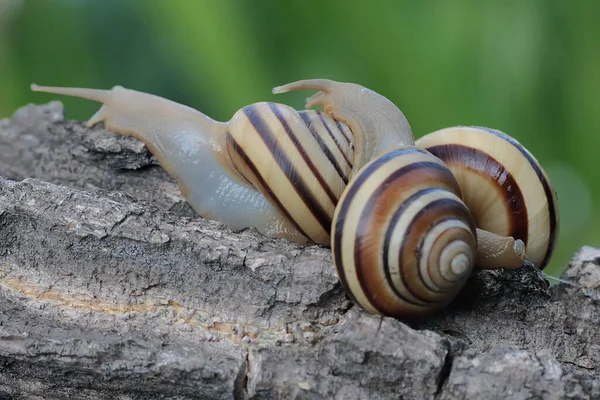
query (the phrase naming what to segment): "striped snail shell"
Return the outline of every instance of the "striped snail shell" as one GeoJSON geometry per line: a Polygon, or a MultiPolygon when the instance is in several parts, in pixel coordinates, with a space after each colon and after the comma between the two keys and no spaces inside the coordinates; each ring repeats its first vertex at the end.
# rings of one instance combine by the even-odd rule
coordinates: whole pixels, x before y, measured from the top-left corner
{"type": "Polygon", "coordinates": [[[238,112],[227,125],[226,140],[226,150],[237,172],[252,186],[262,193],[293,225],[301,234],[314,243],[328,245],[334,209],[351,175],[353,157],[352,134],[346,125],[321,112],[310,110],[297,112],[289,107],[274,103],[257,103],[245,107],[238,112]]]}
{"type": "Polygon", "coordinates": [[[444,162],[456,177],[462,190],[464,201],[471,212],[478,227],[502,236],[509,236],[524,242],[526,259],[542,270],[548,263],[553,252],[559,229],[558,203],[555,192],[546,173],[533,155],[515,139],[500,131],[479,127],[450,127],[429,134],[416,141],[417,146],[426,149],[444,162]]]}
{"type": "Polygon", "coordinates": [[[461,191],[456,179],[440,160],[423,150],[413,147],[394,150],[368,163],[351,182],[341,198],[334,219],[332,246],[334,261],[341,283],[350,297],[367,311],[395,317],[423,315],[441,309],[454,299],[470,275],[476,255],[476,227],[468,209],[461,199],[461,191]]]}
{"type": "Polygon", "coordinates": [[[361,169],[348,184],[336,208],[332,233],[332,252],[339,279],[350,298],[367,311],[395,317],[406,317],[430,314],[444,307],[453,300],[464,285],[474,266],[481,268],[520,268],[526,261],[544,267],[551,255],[558,229],[557,204],[555,194],[544,171],[530,153],[509,136],[486,128],[460,128],[440,130],[416,142],[419,147],[401,147],[376,158],[361,169]]]}

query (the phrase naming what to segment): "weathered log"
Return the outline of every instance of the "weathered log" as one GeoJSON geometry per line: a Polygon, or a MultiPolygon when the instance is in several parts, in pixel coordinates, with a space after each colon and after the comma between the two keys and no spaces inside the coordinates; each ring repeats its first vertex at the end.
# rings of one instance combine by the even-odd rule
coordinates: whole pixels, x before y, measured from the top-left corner
{"type": "Polygon", "coordinates": [[[137,140],[116,136],[99,127],[87,129],[81,123],[64,120],[60,102],[39,107],[29,106],[17,111],[12,119],[0,121],[0,176],[0,206],[0,398],[24,399],[289,398],[385,399],[390,398],[488,399],[501,398],[600,398],[600,251],[586,246],[577,253],[563,277],[574,285],[560,284],[547,290],[527,272],[476,272],[459,300],[438,316],[403,322],[368,314],[351,305],[337,283],[329,250],[318,246],[304,247],[264,237],[251,229],[233,233],[219,223],[198,218],[181,199],[175,185],[137,140]]]}

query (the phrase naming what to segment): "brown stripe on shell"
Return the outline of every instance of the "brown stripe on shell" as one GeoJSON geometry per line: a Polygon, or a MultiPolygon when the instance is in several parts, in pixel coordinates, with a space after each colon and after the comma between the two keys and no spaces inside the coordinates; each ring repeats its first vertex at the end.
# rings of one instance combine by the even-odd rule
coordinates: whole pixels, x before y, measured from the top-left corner
{"type": "Polygon", "coordinates": [[[459,165],[493,182],[498,189],[499,194],[503,196],[506,213],[509,218],[510,231],[508,236],[512,236],[516,239],[521,239],[527,246],[528,234],[528,222],[527,209],[524,197],[517,182],[504,166],[497,161],[494,157],[478,149],[458,144],[448,144],[430,147],[427,150],[440,159],[450,167],[454,165],[459,165]]]}
{"type": "Polygon", "coordinates": [[[344,183],[344,184],[348,184],[348,177],[342,169],[337,160],[327,145],[315,129],[309,115],[303,112],[299,112],[300,116],[303,121],[315,139],[325,155],[332,165],[344,183]]]}
{"type": "Polygon", "coordinates": [[[296,222],[291,216],[263,178],[254,164],[234,138],[228,131],[226,139],[228,144],[231,148],[242,160],[256,179],[257,182],[261,185],[263,189],[261,192],[268,197],[272,204],[274,204],[300,233],[307,238],[311,239],[296,222]]]}
{"type": "Polygon", "coordinates": [[[321,122],[335,143],[350,168],[353,168],[353,165],[351,161],[343,150],[343,149],[338,140],[327,124],[324,118],[323,117],[322,113],[318,112],[317,113],[321,122]]]}
{"type": "MultiPolygon", "coordinates": [[[[440,240],[452,238],[452,242],[456,240],[461,240],[471,245],[474,250],[476,248],[475,237],[476,233],[474,224],[469,223],[470,217],[468,209],[460,202],[455,199],[443,199],[438,201],[444,201],[448,200],[454,203],[456,209],[452,210],[456,215],[449,217],[443,217],[430,224],[425,232],[421,235],[421,239],[416,248],[415,254],[417,259],[414,268],[418,273],[420,280],[426,289],[434,294],[435,298],[431,302],[439,302],[445,294],[457,292],[456,283],[467,278],[463,275],[459,280],[448,280],[440,271],[436,274],[431,270],[439,265],[439,257],[445,245],[450,243],[444,243],[440,244],[440,240]],[[440,225],[453,220],[455,220],[463,223],[471,229],[467,229],[456,227],[448,228],[438,233],[434,243],[441,247],[440,251],[432,245],[429,254],[430,257],[424,262],[427,267],[427,275],[429,279],[436,287],[432,287],[428,281],[424,279],[421,267],[423,253],[422,250],[426,237],[430,235],[432,230],[440,225]],[[436,276],[440,276],[445,281],[446,285],[438,284],[436,276]],[[461,213],[463,218],[459,218],[461,213]]],[[[444,211],[437,211],[443,215],[444,211]]]]}
{"type": "MultiPolygon", "coordinates": [[[[361,215],[354,245],[354,257],[357,279],[364,294],[379,312],[386,315],[393,315],[394,312],[380,295],[382,291],[376,286],[381,285],[387,285],[398,299],[408,304],[422,306],[422,304],[415,303],[403,295],[393,284],[389,268],[388,258],[389,244],[393,228],[404,212],[413,202],[422,196],[434,190],[442,190],[438,188],[426,189],[418,192],[404,201],[394,212],[394,217],[386,228],[382,223],[384,218],[373,215],[375,210],[384,207],[390,212],[392,212],[389,205],[391,199],[385,199],[385,189],[389,188],[397,193],[397,181],[408,175],[410,184],[414,182],[414,178],[418,178],[418,163],[407,166],[398,170],[382,183],[369,199],[361,215]],[[379,270],[375,268],[368,268],[368,265],[382,264],[385,280],[379,275],[379,270]],[[386,239],[380,249],[379,248],[382,236],[386,239]],[[370,249],[365,253],[363,249],[370,249]]],[[[393,197],[388,192],[387,197],[393,197]]]]}
{"type": "Polygon", "coordinates": [[[308,154],[296,136],[295,132],[291,128],[278,108],[274,103],[268,103],[268,106],[284,128],[285,131],[298,152],[317,180],[321,188],[326,194],[334,206],[337,204],[338,196],[334,193],[329,184],[324,178],[318,168],[314,164],[311,157],[308,154]]]}
{"type": "Polygon", "coordinates": [[[546,253],[541,264],[535,267],[543,269],[548,263],[553,252],[555,245],[558,232],[557,207],[552,187],[541,167],[537,161],[527,149],[516,140],[503,132],[488,128],[482,127],[474,127],[478,129],[481,129],[505,140],[519,150],[528,161],[538,177],[543,187],[547,202],[549,211],[550,231],[546,253]]]}
{"type": "Polygon", "coordinates": [[[283,172],[294,188],[298,196],[305,204],[325,232],[329,233],[331,229],[332,218],[316,199],[308,186],[302,177],[288,158],[285,152],[277,142],[270,129],[263,119],[259,112],[256,110],[254,105],[249,105],[242,109],[244,113],[270,152],[274,160],[283,172]]]}
{"type": "Polygon", "coordinates": [[[344,128],[338,120],[335,120],[336,125],[338,129],[342,134],[346,140],[348,144],[352,146],[353,145],[352,141],[352,137],[348,134],[344,128]]]}
{"type": "MultiPolygon", "coordinates": [[[[227,129],[226,134],[226,141],[227,147],[235,152],[242,160],[242,161],[246,166],[248,163],[246,160],[250,161],[248,156],[244,153],[242,157],[241,151],[241,147],[235,140],[229,131],[227,129]]],[[[251,179],[247,176],[248,172],[243,173],[243,172],[238,170],[234,163],[233,167],[237,173],[244,181],[248,186],[253,187],[254,185],[251,179]]],[[[252,170],[252,177],[257,180],[256,174],[252,170]]],[[[255,171],[256,169],[253,163],[251,168],[249,165],[250,169],[254,168],[255,171]]],[[[231,154],[231,152],[228,153],[231,154]]]]}
{"type": "Polygon", "coordinates": [[[344,250],[349,251],[348,249],[342,249],[341,244],[343,241],[345,222],[347,221],[346,216],[353,201],[358,192],[367,179],[391,159],[403,155],[417,152],[425,154],[425,151],[417,148],[404,148],[386,154],[364,167],[355,179],[351,182],[343,199],[337,206],[339,209],[335,226],[335,230],[332,233],[333,252],[334,264],[341,284],[349,298],[356,304],[360,304],[353,294],[350,286],[345,275],[344,268],[342,263],[344,250]]]}

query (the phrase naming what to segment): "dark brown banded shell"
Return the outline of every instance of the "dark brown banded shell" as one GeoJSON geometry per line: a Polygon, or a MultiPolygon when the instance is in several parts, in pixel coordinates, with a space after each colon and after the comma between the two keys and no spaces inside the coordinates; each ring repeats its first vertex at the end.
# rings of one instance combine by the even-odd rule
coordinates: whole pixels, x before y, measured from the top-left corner
{"type": "Polygon", "coordinates": [[[341,199],[335,214],[332,241],[334,261],[342,285],[352,299],[368,311],[396,317],[414,316],[434,312],[446,306],[457,294],[470,274],[475,257],[476,245],[475,224],[467,208],[460,198],[461,194],[457,181],[440,160],[423,150],[414,147],[395,150],[365,165],[349,184],[341,199]]]}
{"type": "Polygon", "coordinates": [[[555,192],[546,174],[537,160],[515,139],[499,131],[480,127],[452,127],[431,133],[416,141],[418,146],[426,149],[446,163],[457,179],[461,187],[465,202],[471,211],[478,227],[502,236],[510,236],[524,241],[528,260],[541,269],[548,264],[554,249],[559,228],[558,206],[555,192]]]}
{"type": "Polygon", "coordinates": [[[273,103],[257,103],[246,107],[236,113],[228,125],[226,136],[226,148],[233,164],[240,174],[266,197],[294,226],[297,230],[314,243],[329,245],[332,219],[335,207],[349,179],[352,168],[353,151],[350,139],[351,133],[347,126],[318,111],[310,110],[298,112],[285,105],[273,103]]]}

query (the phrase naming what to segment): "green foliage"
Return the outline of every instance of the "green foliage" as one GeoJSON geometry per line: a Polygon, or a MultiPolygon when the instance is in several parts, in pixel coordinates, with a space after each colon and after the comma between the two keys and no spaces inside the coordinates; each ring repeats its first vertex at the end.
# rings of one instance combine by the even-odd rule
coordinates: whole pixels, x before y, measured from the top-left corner
{"type": "MultiPolygon", "coordinates": [[[[487,126],[503,130],[520,140],[544,165],[558,191],[561,211],[561,234],[557,251],[549,271],[557,274],[565,267],[569,257],[581,244],[600,244],[600,190],[596,151],[600,146],[600,136],[594,131],[600,127],[600,26],[597,22],[600,3],[591,1],[513,1],[501,2],[451,1],[379,1],[354,3],[346,1],[163,1],[1,0],[0,9],[0,117],[9,116],[15,109],[28,102],[43,103],[56,97],[29,92],[29,83],[107,88],[117,84],[166,97],[192,106],[219,120],[226,120],[241,106],[257,101],[276,99],[270,92],[271,87],[301,78],[318,77],[357,82],[387,96],[406,113],[417,137],[434,130],[458,124],[487,126]]],[[[62,97],[71,118],[86,119],[96,110],[97,104],[62,97]]],[[[282,95],[277,100],[301,109],[305,93],[282,95]]]]}

